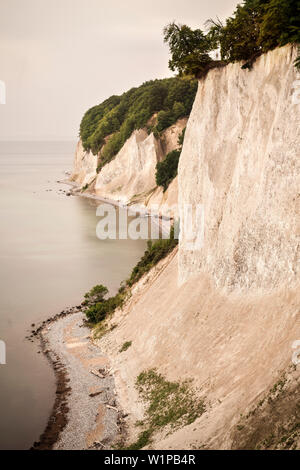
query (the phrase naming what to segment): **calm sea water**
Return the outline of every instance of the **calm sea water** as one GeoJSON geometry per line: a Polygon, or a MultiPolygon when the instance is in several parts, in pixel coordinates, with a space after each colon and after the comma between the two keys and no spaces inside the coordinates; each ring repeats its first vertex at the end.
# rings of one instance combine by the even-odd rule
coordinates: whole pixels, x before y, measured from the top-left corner
{"type": "Polygon", "coordinates": [[[116,241],[100,241],[96,236],[96,225],[99,220],[96,216],[96,202],[78,197],[67,197],[58,190],[69,188],[56,182],[66,177],[65,172],[72,167],[73,145],[60,143],[16,144],[0,144],[0,276],[0,340],[5,341],[7,350],[7,365],[0,365],[0,449],[27,449],[38,439],[45,426],[54,401],[55,381],[52,369],[42,354],[38,354],[37,347],[24,339],[32,323],[37,323],[59,312],[66,307],[80,303],[84,293],[97,283],[104,283],[112,292],[116,290],[122,280],[127,278],[132,268],[145,250],[145,242],[128,240],[116,241]]]}

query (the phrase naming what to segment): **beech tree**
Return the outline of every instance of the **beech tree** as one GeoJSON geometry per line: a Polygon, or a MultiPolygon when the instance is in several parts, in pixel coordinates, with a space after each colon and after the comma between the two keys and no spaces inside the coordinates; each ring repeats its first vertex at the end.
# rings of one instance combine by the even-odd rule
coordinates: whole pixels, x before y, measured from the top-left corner
{"type": "Polygon", "coordinates": [[[164,28],[164,42],[168,43],[171,55],[171,58],[169,62],[169,68],[173,71],[177,71],[181,77],[181,75],[197,75],[197,73],[201,71],[212,61],[209,55],[211,48],[211,44],[208,38],[200,29],[192,30],[190,27],[172,22],[164,28]]]}
{"type": "Polygon", "coordinates": [[[263,5],[263,16],[261,24],[259,39],[259,43],[265,52],[278,46],[282,46],[288,43],[300,43],[300,0],[270,0],[263,5]]]}
{"type": "Polygon", "coordinates": [[[105,296],[108,294],[108,290],[105,286],[101,285],[96,285],[96,286],[92,288],[89,292],[85,294],[85,304],[88,305],[94,305],[103,301],[105,296]]]}

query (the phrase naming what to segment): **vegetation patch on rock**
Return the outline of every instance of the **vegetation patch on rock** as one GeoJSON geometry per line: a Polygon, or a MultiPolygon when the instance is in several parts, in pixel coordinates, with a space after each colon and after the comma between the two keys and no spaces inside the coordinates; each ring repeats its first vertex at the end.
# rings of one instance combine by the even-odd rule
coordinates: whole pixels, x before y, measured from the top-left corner
{"type": "Polygon", "coordinates": [[[98,171],[115,156],[135,129],[147,128],[149,133],[153,132],[158,137],[160,132],[172,125],[179,119],[190,114],[197,89],[197,81],[192,78],[181,78],[175,77],[166,79],[149,81],[137,88],[133,88],[119,96],[112,96],[100,104],[92,108],[85,113],[80,126],[80,135],[84,150],[92,151],[94,155],[100,153],[100,162],[98,171]],[[149,125],[149,120],[156,114],[156,120],[149,125]]]}
{"type": "Polygon", "coordinates": [[[119,351],[121,353],[127,351],[132,344],[132,341],[129,341],[125,342],[122,346],[119,351]]]}
{"type": "Polygon", "coordinates": [[[242,450],[292,450],[299,449],[300,445],[300,413],[299,372],[295,370],[283,374],[266,395],[254,408],[250,410],[246,416],[242,416],[232,435],[233,441],[232,448],[242,450]]]}
{"type": "MultiPolygon", "coordinates": [[[[178,244],[178,240],[174,236],[174,229],[172,226],[169,239],[160,239],[156,241],[148,241],[147,248],[142,258],[133,269],[129,279],[123,283],[121,285],[116,295],[107,298],[108,288],[102,285],[97,285],[85,294],[85,299],[83,303],[84,312],[87,318],[87,321],[93,325],[106,321],[111,314],[118,308],[121,308],[130,294],[130,288],[146,273],[161,260],[167,256],[178,244]]],[[[99,324],[97,328],[103,331],[103,322],[101,328],[99,324]]]]}
{"type": "Polygon", "coordinates": [[[145,429],[141,431],[136,442],[130,445],[127,449],[132,450],[140,449],[151,443],[151,436],[156,432],[162,429],[166,429],[170,433],[181,427],[191,424],[200,416],[205,412],[205,405],[204,400],[198,397],[196,392],[191,385],[191,381],[177,382],[171,382],[167,380],[154,369],[142,372],[137,378],[136,385],[141,397],[147,404],[145,421],[137,423],[138,426],[143,426],[145,429]]]}
{"type": "Polygon", "coordinates": [[[168,153],[163,161],[157,163],[156,168],[156,182],[158,186],[162,186],[165,192],[172,181],[177,175],[178,169],[179,159],[181,154],[184,138],[186,128],[184,129],[178,139],[178,148],[168,153]]]}

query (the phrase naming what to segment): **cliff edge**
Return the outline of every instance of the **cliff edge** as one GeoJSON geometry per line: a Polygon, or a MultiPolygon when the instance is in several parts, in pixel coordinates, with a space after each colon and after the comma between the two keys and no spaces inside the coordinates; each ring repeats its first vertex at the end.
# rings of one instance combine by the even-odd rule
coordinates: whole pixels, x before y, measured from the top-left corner
{"type": "Polygon", "coordinates": [[[182,234],[179,253],[179,272],[181,283],[200,271],[208,274],[218,288],[266,291],[296,284],[299,279],[300,263],[300,227],[299,223],[300,201],[300,111],[300,106],[293,100],[294,88],[298,75],[293,63],[297,55],[296,48],[286,46],[263,55],[256,62],[252,71],[245,73],[238,64],[232,64],[221,70],[217,69],[210,72],[206,79],[199,82],[199,87],[187,128],[184,145],[179,164],[179,203],[181,212],[187,204],[204,206],[204,234],[203,247],[198,250],[190,249],[190,241],[182,234]]]}

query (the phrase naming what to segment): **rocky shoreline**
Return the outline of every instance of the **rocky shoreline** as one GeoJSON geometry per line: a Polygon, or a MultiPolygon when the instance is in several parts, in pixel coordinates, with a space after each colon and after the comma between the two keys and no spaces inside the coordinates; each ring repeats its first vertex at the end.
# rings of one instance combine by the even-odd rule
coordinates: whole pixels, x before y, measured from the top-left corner
{"type": "MultiPolygon", "coordinates": [[[[32,324],[30,334],[25,338],[33,343],[38,343],[39,352],[45,355],[55,373],[56,387],[56,392],[53,407],[46,427],[38,441],[34,442],[30,450],[75,449],[109,449],[114,442],[120,444],[126,438],[126,416],[119,409],[116,402],[116,395],[113,376],[109,370],[108,365],[95,371],[95,368],[88,370],[89,379],[85,375],[86,388],[93,382],[99,380],[108,382],[107,377],[111,382],[100,391],[91,385],[89,393],[81,392],[81,398],[88,397],[93,400],[92,408],[94,408],[94,419],[91,418],[89,425],[91,433],[93,435],[93,420],[96,424],[99,411],[95,411],[98,405],[104,405],[110,417],[106,419],[102,410],[102,421],[106,421],[105,425],[106,435],[102,439],[98,438],[86,443],[79,439],[75,438],[70,442],[65,436],[68,432],[67,426],[72,426],[70,419],[72,412],[72,408],[79,403],[74,400],[72,406],[72,394],[77,387],[76,380],[80,382],[81,377],[75,379],[74,368],[70,367],[70,363],[66,356],[72,354],[66,350],[64,355],[59,347],[66,342],[58,340],[59,331],[64,329],[67,318],[78,315],[78,328],[86,333],[86,347],[94,350],[93,359],[101,354],[99,348],[94,345],[90,337],[90,329],[83,323],[82,304],[64,310],[38,325],[32,324]],[[56,329],[55,334],[56,338],[50,337],[49,330],[56,329]]],[[[117,201],[105,199],[91,193],[80,193],[78,186],[69,180],[58,181],[59,183],[71,185],[70,191],[64,191],[66,196],[78,196],[108,203],[122,208],[129,207],[117,201]]]]}
{"type": "Polygon", "coordinates": [[[33,342],[38,339],[40,348],[51,364],[55,373],[56,381],[56,395],[53,407],[46,428],[40,437],[39,441],[33,444],[31,450],[68,450],[109,449],[126,434],[126,427],[125,418],[117,403],[113,373],[110,369],[108,360],[92,342],[90,336],[90,331],[83,321],[81,306],[77,306],[64,311],[45,321],[26,338],[33,342]]]}
{"type": "Polygon", "coordinates": [[[59,357],[52,351],[48,349],[48,346],[43,336],[43,330],[52,323],[57,321],[75,312],[79,311],[80,306],[64,310],[54,316],[49,318],[41,323],[36,329],[34,324],[30,325],[33,329],[30,335],[25,338],[32,342],[38,341],[41,352],[45,355],[54,371],[56,382],[56,394],[55,399],[51,413],[49,417],[47,425],[44,431],[41,435],[39,441],[34,442],[30,450],[51,450],[58,439],[60,434],[67,424],[68,418],[67,418],[69,409],[67,403],[67,399],[70,392],[69,380],[67,372],[59,357]]]}

